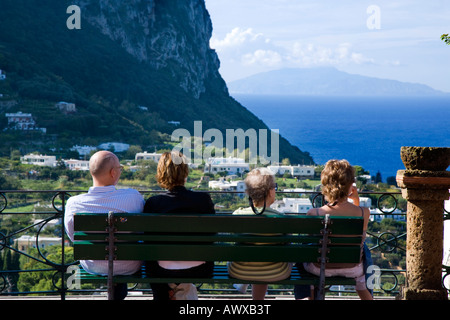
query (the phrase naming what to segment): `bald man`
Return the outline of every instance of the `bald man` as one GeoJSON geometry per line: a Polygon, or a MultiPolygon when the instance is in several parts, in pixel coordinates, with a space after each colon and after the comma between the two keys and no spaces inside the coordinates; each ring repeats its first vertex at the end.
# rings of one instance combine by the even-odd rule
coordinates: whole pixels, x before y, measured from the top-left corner
{"type": "MultiPolygon", "coordinates": [[[[120,213],[126,212],[131,213],[141,213],[145,202],[142,195],[136,190],[132,189],[116,189],[122,170],[122,168],[116,155],[108,151],[99,151],[90,158],[89,167],[93,182],[93,186],[89,188],[88,193],[75,196],[69,198],[66,204],[65,211],[65,226],[66,232],[71,241],[73,241],[73,217],[75,213],[105,213],[105,217],[109,211],[120,213]]],[[[81,260],[80,264],[87,272],[95,274],[107,275],[108,271],[108,260],[81,260]]],[[[142,261],[114,261],[114,275],[129,275],[134,273],[140,269],[142,261]]]]}

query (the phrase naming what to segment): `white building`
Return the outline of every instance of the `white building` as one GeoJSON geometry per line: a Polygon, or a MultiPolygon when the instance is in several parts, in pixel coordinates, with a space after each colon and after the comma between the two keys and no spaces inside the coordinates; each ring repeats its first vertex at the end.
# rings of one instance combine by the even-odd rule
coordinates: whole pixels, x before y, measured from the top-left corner
{"type": "Polygon", "coordinates": [[[206,162],[204,172],[212,173],[215,174],[221,172],[226,172],[231,175],[236,174],[242,174],[245,172],[250,170],[249,165],[244,159],[232,157],[226,158],[221,158],[209,158],[206,162]]]}
{"type": "Polygon", "coordinates": [[[92,151],[97,150],[97,147],[89,146],[81,146],[75,145],[71,148],[69,149],[72,151],[77,151],[80,156],[85,156],[90,154],[91,152],[92,151]]]}
{"type": "Polygon", "coordinates": [[[16,113],[6,113],[5,115],[8,121],[8,127],[15,130],[34,131],[41,131],[46,134],[46,128],[40,128],[36,127],[36,123],[31,113],[23,113],[20,111],[16,113]]]}
{"type": "Polygon", "coordinates": [[[280,212],[289,213],[297,213],[306,214],[309,210],[313,208],[312,204],[309,198],[283,198],[283,200],[278,200],[274,202],[271,206],[271,208],[276,210],[280,212]]]}
{"type": "Polygon", "coordinates": [[[64,113],[68,114],[69,113],[73,113],[77,112],[76,106],[74,103],[70,103],[62,101],[55,104],[55,107],[64,113]]]}
{"type": "Polygon", "coordinates": [[[269,169],[275,174],[284,175],[282,174],[288,173],[295,177],[304,177],[313,178],[315,173],[315,167],[313,166],[300,165],[294,166],[290,165],[288,166],[284,166],[280,165],[282,166],[268,166],[268,170],[269,169]]]}
{"type": "Polygon", "coordinates": [[[107,142],[99,145],[98,148],[102,150],[112,150],[115,152],[122,152],[127,151],[130,147],[130,145],[125,143],[115,142],[107,142]]]}
{"type": "Polygon", "coordinates": [[[151,160],[157,163],[158,163],[162,155],[163,154],[157,153],[147,153],[147,151],[144,152],[136,153],[135,157],[135,161],[146,160],[151,160]]]}
{"type": "Polygon", "coordinates": [[[35,245],[37,245],[42,249],[52,245],[61,245],[61,240],[63,240],[59,237],[45,237],[39,236],[38,241],[38,243],[36,243],[36,236],[24,235],[13,241],[18,244],[17,245],[17,246],[20,251],[26,251],[29,247],[34,248],[38,247],[35,245]]]}
{"type": "Polygon", "coordinates": [[[224,179],[220,179],[220,180],[209,181],[208,185],[210,189],[217,189],[221,191],[230,191],[245,192],[246,188],[245,182],[241,180],[235,181],[228,181],[224,179]]]}
{"type": "Polygon", "coordinates": [[[20,160],[22,164],[26,164],[42,166],[48,166],[52,167],[56,166],[57,162],[56,160],[56,156],[50,156],[33,154],[29,154],[20,158],[20,160]]]}
{"type": "MultiPolygon", "coordinates": [[[[372,204],[372,202],[371,198],[367,197],[359,197],[360,203],[359,205],[362,207],[364,207],[371,208],[372,204]]],[[[353,201],[352,199],[348,199],[350,203],[353,203],[353,201]]]]}
{"type": "Polygon", "coordinates": [[[387,218],[393,219],[399,221],[405,221],[406,223],[406,214],[402,214],[402,213],[398,208],[396,209],[391,213],[383,213],[386,212],[391,212],[393,208],[382,208],[383,211],[379,210],[381,209],[375,208],[377,209],[371,209],[370,211],[371,215],[370,216],[370,220],[375,222],[379,222],[387,218]]]}
{"type": "Polygon", "coordinates": [[[66,167],[67,168],[71,170],[75,170],[88,171],[89,169],[89,161],[85,160],[72,159],[66,160],[63,159],[63,161],[66,167]]]}

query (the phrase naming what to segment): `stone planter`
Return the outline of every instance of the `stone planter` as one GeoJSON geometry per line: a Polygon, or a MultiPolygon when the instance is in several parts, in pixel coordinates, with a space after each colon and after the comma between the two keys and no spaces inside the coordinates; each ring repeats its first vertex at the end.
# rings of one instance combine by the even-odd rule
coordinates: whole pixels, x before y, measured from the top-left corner
{"type": "Polygon", "coordinates": [[[450,148],[434,147],[401,147],[400,155],[401,159],[407,170],[416,170],[439,171],[445,171],[450,164],[450,148]]]}
{"type": "Polygon", "coordinates": [[[412,147],[401,147],[401,158],[407,170],[399,170],[397,174],[397,182],[402,191],[402,196],[408,201],[407,208],[407,285],[403,291],[403,298],[409,300],[448,300],[447,293],[441,283],[443,247],[443,223],[444,201],[449,199],[450,177],[450,172],[446,170],[450,164],[450,148],[412,147]]]}

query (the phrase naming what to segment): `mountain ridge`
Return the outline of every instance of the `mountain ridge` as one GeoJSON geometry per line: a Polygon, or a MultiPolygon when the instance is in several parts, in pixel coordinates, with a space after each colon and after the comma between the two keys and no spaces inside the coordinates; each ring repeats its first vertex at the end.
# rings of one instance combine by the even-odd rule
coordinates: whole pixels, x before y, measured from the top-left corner
{"type": "Polygon", "coordinates": [[[396,96],[400,96],[409,95],[413,96],[422,95],[443,95],[447,94],[422,84],[403,82],[395,80],[375,78],[344,72],[332,67],[315,67],[313,68],[287,68],[263,72],[241,79],[228,83],[228,88],[230,93],[251,94],[275,94],[333,96],[371,96],[375,95],[396,96]]]}

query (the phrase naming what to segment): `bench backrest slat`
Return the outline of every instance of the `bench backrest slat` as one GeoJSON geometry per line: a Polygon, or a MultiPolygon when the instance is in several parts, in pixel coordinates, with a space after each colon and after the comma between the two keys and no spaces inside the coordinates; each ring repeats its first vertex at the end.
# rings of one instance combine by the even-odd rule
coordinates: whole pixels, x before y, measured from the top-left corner
{"type": "MultiPolygon", "coordinates": [[[[213,235],[201,234],[197,235],[193,234],[184,235],[174,234],[144,233],[116,233],[115,236],[117,242],[134,242],[138,241],[151,242],[187,242],[230,242],[273,243],[275,244],[280,243],[317,243],[323,238],[319,235],[304,235],[300,238],[297,234],[275,236],[253,235],[221,233],[213,235]]],[[[96,233],[76,232],[74,236],[76,241],[82,241],[103,242],[108,237],[108,233],[96,233]]],[[[359,244],[363,241],[361,236],[353,236],[349,237],[335,237],[329,238],[329,242],[331,245],[336,244],[341,244],[345,243],[352,244],[359,244]]]]}
{"type": "MultiPolygon", "coordinates": [[[[131,214],[121,213],[116,215],[116,225],[117,231],[162,232],[214,232],[277,233],[303,233],[307,234],[316,232],[321,229],[322,225],[323,217],[295,215],[288,215],[281,217],[277,216],[235,215],[224,214],[210,215],[174,214],[131,214]]],[[[107,228],[106,213],[104,216],[97,214],[84,213],[75,215],[75,230],[84,231],[103,231],[107,228]]],[[[363,220],[359,217],[332,217],[333,223],[331,227],[333,235],[346,234],[361,234],[363,220]],[[348,222],[352,220],[356,221],[353,224],[348,222]]]]}

